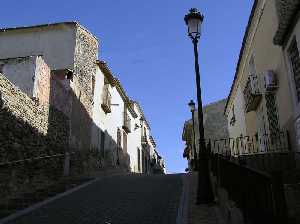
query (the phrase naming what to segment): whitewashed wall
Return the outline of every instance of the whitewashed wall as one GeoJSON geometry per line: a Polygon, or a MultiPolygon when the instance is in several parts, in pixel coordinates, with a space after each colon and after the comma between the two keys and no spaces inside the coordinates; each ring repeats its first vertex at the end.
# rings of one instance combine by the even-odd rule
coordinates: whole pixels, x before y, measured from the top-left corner
{"type": "Polygon", "coordinates": [[[243,95],[241,90],[241,86],[239,86],[237,90],[237,92],[233,101],[233,103],[229,110],[229,113],[227,118],[228,122],[228,126],[229,136],[230,138],[234,138],[238,137],[242,134],[243,135],[247,135],[246,128],[245,113],[244,106],[244,102],[243,95]],[[233,115],[232,106],[234,106],[235,122],[232,126],[230,123],[230,121],[233,115]]]}
{"type": "Polygon", "coordinates": [[[7,58],[24,57],[30,55],[43,55],[45,61],[51,69],[62,69],[66,68],[73,69],[74,58],[75,44],[75,32],[74,25],[69,25],[61,24],[50,27],[22,29],[12,30],[8,32],[0,32],[0,58],[3,59],[7,58]]]}
{"type": "Polygon", "coordinates": [[[28,57],[21,58],[17,58],[6,60],[0,60],[0,69],[3,75],[10,81],[24,92],[30,97],[34,96],[33,95],[34,83],[35,78],[36,62],[36,57],[34,56],[30,56],[28,57]]]}

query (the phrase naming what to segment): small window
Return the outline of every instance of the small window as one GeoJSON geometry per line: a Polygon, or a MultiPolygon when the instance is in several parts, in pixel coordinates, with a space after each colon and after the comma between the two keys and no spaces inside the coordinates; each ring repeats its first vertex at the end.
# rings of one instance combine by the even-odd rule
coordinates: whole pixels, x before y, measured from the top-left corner
{"type": "Polygon", "coordinates": [[[92,76],[92,96],[94,96],[95,86],[95,76],[92,76]]]}
{"type": "Polygon", "coordinates": [[[235,115],[234,106],[233,104],[232,111],[232,116],[230,120],[230,125],[233,126],[234,126],[236,120],[235,115]]]}
{"type": "Polygon", "coordinates": [[[295,86],[297,98],[298,102],[300,102],[300,64],[299,51],[297,46],[297,42],[294,36],[294,38],[292,41],[288,50],[288,54],[290,61],[293,73],[295,86]]]}
{"type": "Polygon", "coordinates": [[[141,157],[139,148],[137,148],[137,157],[138,169],[139,173],[141,171],[141,167],[140,163],[141,157]]]}
{"type": "Polygon", "coordinates": [[[251,76],[255,76],[256,74],[256,70],[255,66],[254,55],[252,55],[249,62],[249,71],[251,76]]]}
{"type": "Polygon", "coordinates": [[[123,133],[123,150],[126,154],[127,152],[127,135],[124,131],[123,133]]]}
{"type": "Polygon", "coordinates": [[[117,132],[117,144],[118,148],[121,148],[121,131],[118,127],[117,132]]]}

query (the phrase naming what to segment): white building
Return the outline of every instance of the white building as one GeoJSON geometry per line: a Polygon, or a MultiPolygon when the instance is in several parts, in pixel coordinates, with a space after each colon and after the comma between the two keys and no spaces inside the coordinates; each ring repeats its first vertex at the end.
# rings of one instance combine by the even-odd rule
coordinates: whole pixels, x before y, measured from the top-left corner
{"type": "Polygon", "coordinates": [[[69,118],[69,145],[70,151],[85,152],[90,155],[97,151],[96,161],[105,166],[114,166],[118,165],[133,172],[150,173],[150,158],[153,154],[153,144],[150,148],[150,127],[139,104],[130,100],[118,79],[114,77],[105,63],[98,60],[98,40],[86,29],[76,22],[62,22],[64,23],[46,24],[27,27],[5,28],[0,30],[0,71],[12,82],[31,97],[36,98],[43,103],[48,103],[64,113],[69,118]]]}
{"type": "Polygon", "coordinates": [[[130,100],[122,86],[119,80],[115,78],[105,62],[101,61],[97,61],[97,69],[94,81],[93,116],[92,137],[92,148],[97,149],[102,154],[102,162],[106,165],[117,166],[121,166],[133,172],[142,173],[151,173],[151,159],[154,155],[154,151],[156,146],[153,139],[150,134],[150,127],[138,102],[130,100]]]}

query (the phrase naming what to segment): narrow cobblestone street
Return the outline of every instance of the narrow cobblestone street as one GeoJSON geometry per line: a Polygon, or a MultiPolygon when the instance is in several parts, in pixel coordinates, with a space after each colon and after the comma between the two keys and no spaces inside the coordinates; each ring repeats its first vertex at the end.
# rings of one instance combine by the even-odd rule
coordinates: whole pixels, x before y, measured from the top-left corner
{"type": "Polygon", "coordinates": [[[90,185],[59,199],[52,202],[32,212],[13,221],[9,222],[10,224],[14,223],[19,224],[23,223],[38,224],[58,223],[71,224],[81,223],[102,224],[171,224],[176,223],[177,212],[179,204],[182,187],[182,180],[181,175],[123,175],[119,176],[106,177],[97,181],[90,185]]]}

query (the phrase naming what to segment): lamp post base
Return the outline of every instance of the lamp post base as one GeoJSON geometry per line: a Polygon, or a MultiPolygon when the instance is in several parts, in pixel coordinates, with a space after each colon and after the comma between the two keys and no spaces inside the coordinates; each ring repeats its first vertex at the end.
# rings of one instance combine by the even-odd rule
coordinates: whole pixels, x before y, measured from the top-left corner
{"type": "Polygon", "coordinates": [[[208,160],[207,156],[200,156],[203,158],[199,160],[198,169],[198,182],[197,197],[196,204],[200,205],[201,204],[211,204],[215,202],[214,199],[214,195],[212,189],[212,185],[211,183],[209,170],[208,165],[208,160]]]}

